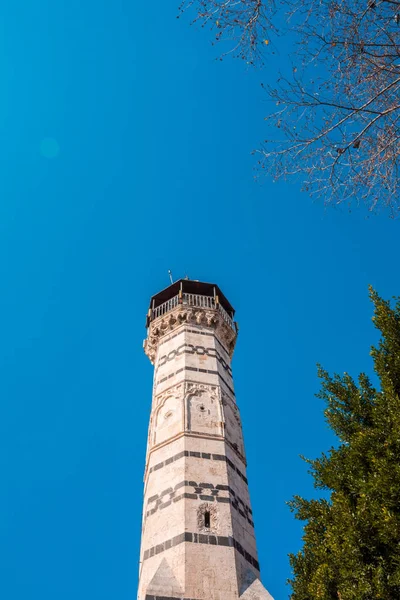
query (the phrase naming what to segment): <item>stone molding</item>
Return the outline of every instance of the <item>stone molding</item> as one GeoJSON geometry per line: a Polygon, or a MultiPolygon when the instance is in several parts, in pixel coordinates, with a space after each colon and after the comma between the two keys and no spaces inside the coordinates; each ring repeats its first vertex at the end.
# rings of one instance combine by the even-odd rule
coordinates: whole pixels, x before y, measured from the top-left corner
{"type": "Polygon", "coordinates": [[[144,350],[153,365],[154,365],[159,344],[163,337],[183,325],[192,323],[208,327],[214,330],[215,335],[220,339],[222,343],[228,350],[230,357],[232,357],[237,336],[236,332],[223,318],[219,311],[212,309],[179,305],[164,315],[150,322],[148,329],[148,334],[147,338],[144,342],[144,350]]]}
{"type": "Polygon", "coordinates": [[[181,382],[177,383],[160,393],[154,395],[153,400],[153,406],[152,410],[154,411],[163,404],[166,399],[172,396],[178,400],[183,398],[185,391],[185,382],[181,381],[181,382]]]}
{"type": "Polygon", "coordinates": [[[219,362],[225,371],[229,373],[229,374],[232,379],[232,371],[231,367],[220,354],[216,348],[190,344],[186,342],[172,350],[167,354],[165,354],[158,359],[155,371],[157,373],[159,369],[169,362],[175,359],[175,358],[184,354],[192,355],[207,356],[214,358],[219,362]]]}
{"type": "Polygon", "coordinates": [[[219,525],[216,505],[219,503],[229,503],[254,529],[254,523],[252,519],[252,510],[229,485],[223,484],[219,484],[215,485],[207,482],[198,482],[185,480],[178,483],[173,487],[169,487],[161,492],[148,498],[146,508],[146,518],[150,517],[160,510],[162,510],[184,499],[193,500],[200,500],[205,504],[202,504],[201,523],[199,519],[199,526],[202,533],[216,533],[219,525]],[[203,521],[204,513],[209,509],[211,518],[214,514],[216,520],[210,522],[211,528],[203,530],[203,521]],[[185,489],[190,487],[190,491],[178,492],[185,489]],[[224,492],[228,492],[228,496],[224,495],[220,496],[224,492]]]}
{"type": "MultiPolygon", "coordinates": [[[[147,461],[145,471],[145,480],[147,475],[164,467],[171,463],[184,457],[193,457],[211,460],[216,460],[225,461],[233,470],[237,472],[243,481],[248,485],[247,477],[242,473],[226,455],[185,450],[183,450],[175,455],[164,461],[160,462],[149,468],[149,461],[147,461]]],[[[153,451],[159,449],[160,447],[169,445],[171,442],[183,437],[199,438],[204,439],[218,440],[222,442],[227,442],[226,438],[217,435],[213,436],[190,432],[184,432],[152,449],[148,452],[148,459],[153,451]]],[[[245,467],[247,466],[246,462],[236,453],[243,463],[245,467]]]]}
{"type": "Polygon", "coordinates": [[[185,598],[182,596],[176,597],[178,596],[169,596],[167,597],[163,595],[164,596],[161,596],[157,595],[157,596],[146,594],[145,599],[146,600],[195,600],[193,599],[189,599],[185,598]]]}
{"type": "MultiPolygon", "coordinates": [[[[169,375],[159,379],[160,380],[155,381],[154,389],[157,389],[157,386],[176,376],[180,373],[189,372],[197,372],[205,374],[209,374],[218,376],[219,378],[230,392],[233,396],[235,393],[233,389],[225,379],[222,374],[222,373],[217,370],[204,369],[200,367],[185,366],[170,374],[169,375]]],[[[187,381],[186,374],[185,374],[185,378],[187,381]]]]}
{"type": "Polygon", "coordinates": [[[143,562],[178,545],[185,543],[207,544],[217,546],[215,545],[226,547],[233,548],[237,551],[259,572],[260,568],[258,560],[245,550],[241,543],[231,536],[223,536],[210,534],[194,533],[185,531],[185,532],[175,536],[144,551],[142,559],[143,562]]]}

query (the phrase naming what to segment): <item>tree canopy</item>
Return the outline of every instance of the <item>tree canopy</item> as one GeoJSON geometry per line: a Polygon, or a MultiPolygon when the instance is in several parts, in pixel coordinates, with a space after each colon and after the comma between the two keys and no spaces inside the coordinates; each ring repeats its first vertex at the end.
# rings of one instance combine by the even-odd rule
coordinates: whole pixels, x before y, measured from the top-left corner
{"type": "Polygon", "coordinates": [[[265,87],[276,109],[265,116],[271,126],[266,133],[260,126],[260,146],[257,152],[260,166],[276,177],[299,176],[305,189],[311,193],[322,196],[325,202],[339,203],[353,201],[365,203],[370,210],[380,206],[388,207],[393,217],[399,211],[400,105],[400,0],[283,0],[279,3],[269,0],[184,0],[181,10],[191,7],[196,9],[196,20],[215,27],[215,41],[230,40],[230,49],[225,53],[244,58],[249,65],[262,65],[275,43],[279,47],[282,34],[292,36],[295,47],[289,72],[276,74],[276,84],[265,87]],[[286,24],[286,31],[276,27],[277,22],[286,24]]]}
{"type": "Polygon", "coordinates": [[[382,335],[379,345],[371,350],[376,374],[379,380],[379,387],[375,387],[364,373],[356,381],[348,374],[330,376],[324,369],[318,368],[322,384],[320,396],[326,403],[325,416],[329,425],[338,437],[339,444],[315,460],[308,460],[316,488],[325,492],[323,498],[309,500],[296,496],[290,504],[297,518],[305,522],[302,550],[290,557],[293,572],[292,585],[292,600],[398,600],[400,596],[400,299],[393,306],[371,290],[375,311],[373,320],[382,335]]]}

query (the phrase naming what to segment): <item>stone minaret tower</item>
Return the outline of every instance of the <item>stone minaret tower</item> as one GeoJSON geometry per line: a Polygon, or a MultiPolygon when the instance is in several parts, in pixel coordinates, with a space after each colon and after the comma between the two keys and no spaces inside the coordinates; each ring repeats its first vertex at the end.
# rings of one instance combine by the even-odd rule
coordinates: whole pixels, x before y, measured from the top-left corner
{"type": "Polygon", "coordinates": [[[233,387],[231,360],[237,336],[237,327],[233,320],[234,309],[216,285],[182,279],[152,297],[147,319],[148,336],[144,343],[145,352],[154,366],[153,397],[149,431],[144,483],[144,498],[138,600],[273,600],[259,580],[260,575],[246,473],[246,463],[241,424],[233,387]]]}

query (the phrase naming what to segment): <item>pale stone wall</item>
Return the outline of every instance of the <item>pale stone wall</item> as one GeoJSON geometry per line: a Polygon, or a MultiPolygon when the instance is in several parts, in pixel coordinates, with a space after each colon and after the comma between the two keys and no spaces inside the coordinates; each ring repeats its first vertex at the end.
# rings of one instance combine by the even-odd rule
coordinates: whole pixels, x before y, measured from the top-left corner
{"type": "Polygon", "coordinates": [[[145,350],[154,364],[153,402],[150,420],[144,486],[144,498],[138,600],[150,600],[179,598],[194,600],[238,600],[248,589],[246,598],[253,600],[271,599],[259,581],[259,570],[246,473],[246,463],[240,416],[236,405],[231,368],[231,356],[236,334],[226,322],[221,321],[215,311],[196,309],[193,313],[178,306],[168,315],[161,317],[150,324],[145,350]]]}

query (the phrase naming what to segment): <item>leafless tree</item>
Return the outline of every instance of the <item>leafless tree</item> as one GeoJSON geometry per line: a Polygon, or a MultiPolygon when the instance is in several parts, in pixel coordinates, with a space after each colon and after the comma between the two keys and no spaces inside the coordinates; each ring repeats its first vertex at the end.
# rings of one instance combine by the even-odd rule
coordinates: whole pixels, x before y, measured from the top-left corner
{"type": "MultiPolygon", "coordinates": [[[[323,196],[326,202],[342,203],[348,201],[364,202],[370,209],[381,206],[387,206],[394,216],[399,210],[400,121],[400,0],[296,0],[282,0],[281,8],[290,23],[290,34],[295,36],[296,50],[292,57],[292,71],[280,76],[275,86],[265,86],[274,108],[266,117],[268,133],[262,146],[257,152],[260,167],[269,171],[276,177],[299,176],[310,193],[323,196]]],[[[265,32],[270,30],[271,13],[269,4],[254,12],[260,3],[254,0],[231,2],[231,9],[237,6],[243,16],[237,36],[239,50],[252,48],[252,61],[258,60],[265,32]],[[246,41],[250,31],[243,25],[252,12],[257,16],[257,24],[246,41]]],[[[216,0],[197,0],[210,13],[223,5],[216,0]]],[[[227,21],[220,20],[222,29],[229,32],[232,28],[232,13],[227,21]]]]}
{"type": "Polygon", "coordinates": [[[192,8],[195,12],[193,23],[199,23],[203,26],[211,26],[215,31],[215,42],[226,42],[227,50],[220,55],[221,58],[230,54],[245,60],[249,65],[263,64],[263,54],[261,49],[260,40],[268,44],[268,32],[274,28],[271,17],[273,16],[275,7],[274,0],[182,0],[179,10],[181,14],[192,8]]]}

